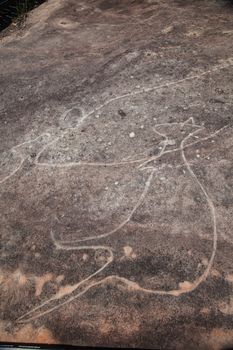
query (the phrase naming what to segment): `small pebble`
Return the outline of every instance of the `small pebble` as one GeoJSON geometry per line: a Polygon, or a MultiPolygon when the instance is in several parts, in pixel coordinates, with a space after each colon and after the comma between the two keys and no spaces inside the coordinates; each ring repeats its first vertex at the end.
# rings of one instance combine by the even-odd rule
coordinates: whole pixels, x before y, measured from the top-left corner
{"type": "Polygon", "coordinates": [[[144,129],[144,125],[141,125],[140,128],[143,129],[144,129]]]}
{"type": "Polygon", "coordinates": [[[130,138],[134,138],[135,137],[135,133],[133,132],[132,131],[129,135],[130,138]]]}
{"type": "Polygon", "coordinates": [[[98,114],[97,113],[96,118],[99,118],[101,116],[98,114]]]}
{"type": "Polygon", "coordinates": [[[116,180],[115,185],[118,185],[120,183],[117,181],[116,180]]]}
{"type": "Polygon", "coordinates": [[[84,253],[82,258],[84,262],[85,261],[88,259],[88,255],[85,253],[84,253]]]}
{"type": "Polygon", "coordinates": [[[200,158],[200,154],[197,154],[196,157],[199,158],[200,158]]]}

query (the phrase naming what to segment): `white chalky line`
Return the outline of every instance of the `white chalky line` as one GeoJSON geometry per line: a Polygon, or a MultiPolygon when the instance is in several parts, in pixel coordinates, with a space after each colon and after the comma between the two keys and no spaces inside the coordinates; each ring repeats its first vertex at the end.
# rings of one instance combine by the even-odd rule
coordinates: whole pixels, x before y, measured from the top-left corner
{"type": "Polygon", "coordinates": [[[0,180],[0,184],[2,184],[12,177],[14,175],[21,169],[24,162],[27,158],[28,157],[24,157],[19,151],[18,153],[18,148],[27,144],[29,144],[35,142],[42,137],[46,136],[50,138],[51,136],[51,134],[46,132],[40,135],[34,139],[29,140],[21,143],[17,145],[12,147],[9,152],[17,154],[18,157],[19,155],[20,160],[20,164],[7,176],[0,180]]]}
{"type": "MultiPolygon", "coordinates": [[[[85,120],[101,110],[105,107],[114,102],[129,97],[140,95],[146,92],[152,92],[166,87],[175,86],[187,81],[196,79],[200,78],[205,75],[233,66],[233,58],[230,58],[227,60],[228,64],[220,65],[213,68],[198,75],[191,76],[177,81],[173,81],[160,85],[149,88],[144,88],[139,90],[114,97],[106,101],[102,104],[88,113],[86,115],[82,109],[81,110],[83,115],[78,122],[78,125],[75,127],[69,127],[62,133],[60,137],[57,137],[48,144],[39,152],[35,160],[35,164],[47,166],[50,164],[48,163],[39,163],[39,159],[42,153],[50,146],[56,143],[60,138],[67,134],[70,130],[75,131],[73,130],[78,130],[85,120]]],[[[72,166],[76,164],[86,165],[90,164],[94,166],[97,164],[108,166],[108,163],[101,163],[69,162],[67,166],[72,166]]],[[[134,163],[138,162],[137,160],[133,160],[130,162],[134,163]]],[[[120,162],[115,165],[120,165],[125,162],[120,162]]],[[[69,113],[72,109],[69,109],[65,114],[69,113]]],[[[54,166],[60,166],[60,163],[54,166]]],[[[158,126],[160,125],[162,124],[158,124],[158,126]]],[[[168,124],[170,123],[165,123],[168,124]]]]}
{"type": "MultiPolygon", "coordinates": [[[[205,189],[192,170],[185,156],[184,148],[188,147],[201,141],[201,139],[185,146],[185,142],[197,132],[193,132],[183,139],[180,148],[173,150],[165,151],[166,147],[166,135],[160,133],[165,139],[164,145],[159,155],[155,157],[144,159],[145,163],[140,165],[144,167],[148,162],[156,159],[165,154],[180,151],[185,165],[189,173],[204,195],[208,204],[212,218],[213,226],[213,248],[211,256],[206,269],[203,273],[194,283],[190,283],[190,287],[184,290],[180,289],[167,291],[161,290],[153,290],[144,288],[133,282],[125,278],[117,276],[109,276],[99,281],[93,282],[82,291],[71,297],[67,300],[34,316],[30,316],[37,311],[46,306],[51,302],[55,300],[59,300],[56,295],[35,308],[26,313],[16,320],[21,323],[36,319],[53,311],[83,295],[90,289],[96,286],[112,280],[120,281],[127,285],[130,289],[158,295],[165,295],[178,296],[195,290],[201,283],[205,281],[208,276],[213,263],[217,247],[217,232],[215,208],[214,205],[205,189]]],[[[169,82],[155,87],[147,88],[112,98],[106,101],[106,102],[82,117],[76,127],[68,129],[62,133],[61,137],[71,130],[78,129],[85,120],[111,103],[129,97],[131,97],[168,87],[177,85],[183,82],[199,78],[203,76],[222,69],[227,68],[233,65],[233,60],[231,57],[227,64],[215,67],[203,73],[176,81],[169,82]]],[[[107,250],[110,254],[110,260],[94,273],[90,275],[85,279],[74,285],[72,289],[72,293],[85,283],[100,274],[114,259],[112,249],[104,246],[84,246],[74,247],[75,242],[68,242],[58,243],[52,234],[52,240],[57,248],[65,250],[102,249],[107,250]],[[72,246],[66,245],[72,243],[72,246]]],[[[149,189],[156,168],[151,167],[151,173],[148,179],[144,190],[139,200],[127,219],[114,230],[107,234],[108,235],[116,233],[128,223],[134,213],[140,206],[144,200],[149,189]]],[[[60,138],[58,137],[43,147],[36,157],[35,164],[39,165],[39,159],[41,155],[48,147],[56,142],[60,138]]],[[[6,181],[18,172],[26,158],[23,158],[21,153],[21,163],[13,172],[2,180],[1,183],[6,181]]],[[[22,144],[33,142],[43,135],[39,135],[36,139],[22,143],[12,148],[11,151],[16,151],[22,144]]],[[[216,135],[220,130],[203,139],[205,140],[216,135]]],[[[106,236],[100,235],[94,238],[99,239],[106,236]]],[[[168,125],[167,123],[157,125],[168,125]]],[[[140,161],[132,161],[136,163],[140,161]]],[[[194,124],[193,126],[200,127],[194,124]]],[[[78,243],[82,241],[75,241],[78,243]]],[[[173,123],[177,125],[178,123],[173,123]]],[[[90,238],[84,240],[89,240],[90,238]]]]}
{"type": "MultiPolygon", "coordinates": [[[[40,305],[20,317],[17,322],[22,323],[26,323],[48,314],[58,309],[64,305],[73,301],[86,293],[90,289],[102,284],[113,281],[123,282],[127,286],[129,290],[142,292],[157,295],[168,295],[176,297],[193,291],[203,282],[207,279],[214,261],[217,247],[217,231],[215,210],[214,205],[202,184],[200,182],[192,170],[187,160],[184,152],[185,142],[203,129],[203,127],[199,127],[199,128],[185,137],[182,141],[179,149],[181,153],[184,163],[189,173],[204,195],[208,204],[212,218],[213,230],[213,247],[210,259],[206,268],[202,275],[192,283],[190,283],[188,288],[184,289],[176,289],[167,291],[163,290],[155,290],[142,287],[138,284],[123,277],[112,275],[113,276],[108,276],[99,281],[95,281],[91,283],[81,291],[61,303],[58,302],[58,304],[51,308],[41,311],[40,310],[49,306],[49,303],[60,299],[56,295],[46,301],[40,305]],[[39,313],[33,316],[33,315],[37,310],[39,313]]],[[[108,233],[92,237],[88,237],[83,239],[71,241],[57,241],[51,231],[52,240],[57,248],[68,251],[73,250],[93,249],[97,250],[100,249],[108,251],[111,257],[109,261],[93,274],[92,274],[82,281],[73,286],[72,291],[66,294],[65,297],[72,294],[85,283],[98,275],[106,269],[106,268],[114,259],[113,253],[111,248],[107,246],[77,246],[75,245],[88,240],[97,240],[115,233],[125,226],[130,220],[132,216],[142,203],[147,195],[156,168],[152,167],[151,173],[148,179],[144,190],[140,198],[128,218],[114,230],[108,233]]],[[[223,128],[205,138],[205,140],[217,135],[223,128]]],[[[162,150],[160,156],[161,156],[165,153],[166,141],[162,150]]],[[[186,123],[174,123],[182,126],[186,123]]]]}
{"type": "Polygon", "coordinates": [[[143,191],[139,199],[134,207],[131,211],[127,218],[118,226],[113,230],[112,230],[109,232],[95,236],[88,237],[81,239],[77,240],[65,241],[59,241],[63,244],[65,243],[72,244],[89,241],[98,239],[105,238],[117,232],[125,226],[131,219],[133,215],[143,202],[147,194],[156,169],[154,168],[153,168],[147,180],[143,191]]]}
{"type": "MultiPolygon", "coordinates": [[[[39,159],[41,155],[46,149],[57,141],[61,137],[62,137],[71,130],[75,130],[79,128],[86,119],[90,117],[94,114],[113,102],[129,97],[140,95],[146,92],[150,92],[154,91],[171,86],[175,86],[187,81],[197,79],[209,74],[223,69],[228,68],[233,66],[233,57],[229,57],[225,62],[225,64],[217,65],[211,69],[197,75],[195,75],[176,81],[167,82],[167,83],[149,88],[145,88],[129,93],[117,96],[106,101],[102,104],[88,113],[86,115],[83,110],[84,109],[80,109],[83,115],[78,122],[78,125],[74,127],[70,127],[65,130],[59,137],[55,137],[51,142],[44,146],[40,152],[37,155],[35,159],[35,164],[40,165],[48,166],[49,163],[39,163],[39,159]]],[[[21,165],[13,171],[7,176],[1,180],[0,184],[1,184],[8,180],[20,170],[25,159],[25,157],[21,165]]],[[[27,141],[12,147],[11,151],[18,148],[23,144],[32,142],[36,140],[44,134],[37,136],[37,139],[27,141]]],[[[70,109],[64,113],[64,119],[67,114],[74,109],[78,107],[77,106],[70,109]]],[[[123,162],[119,162],[118,165],[123,164],[123,162]]],[[[136,162],[138,161],[132,161],[132,163],[136,162]]],[[[71,167],[73,165],[69,163],[71,167]]],[[[85,164],[91,164],[90,162],[85,164]]],[[[96,163],[92,163],[93,166],[96,163]]],[[[52,136],[49,134],[50,138],[52,136]]],[[[72,163],[75,164],[79,163],[72,163]]],[[[101,164],[104,165],[104,163],[101,164]]]]}
{"type": "MultiPolygon", "coordinates": [[[[88,162],[76,162],[56,163],[38,162],[38,156],[35,160],[35,164],[42,167],[61,168],[65,168],[81,166],[102,167],[113,167],[117,166],[134,164],[143,162],[147,163],[153,161],[154,161],[161,156],[161,151],[158,155],[151,157],[145,157],[137,159],[132,160],[128,160],[117,162],[108,163],[88,162]]],[[[226,125],[206,137],[201,138],[184,146],[185,149],[214,137],[223,130],[227,128],[228,125],[226,125]]],[[[163,155],[181,151],[179,147],[174,149],[168,150],[164,150],[163,155]]],[[[38,155],[40,156],[54,141],[47,145],[45,146],[38,155]]],[[[164,124],[160,124],[157,126],[162,126],[178,124],[179,123],[168,123],[164,124]]],[[[155,129],[154,127],[156,133],[162,135],[162,134],[157,131],[156,130],[157,125],[155,125],[155,129]]],[[[165,140],[165,144],[168,139],[166,136],[165,140]]],[[[144,163],[139,165],[140,169],[144,163]]],[[[182,125],[182,123],[179,124],[182,125]]]]}

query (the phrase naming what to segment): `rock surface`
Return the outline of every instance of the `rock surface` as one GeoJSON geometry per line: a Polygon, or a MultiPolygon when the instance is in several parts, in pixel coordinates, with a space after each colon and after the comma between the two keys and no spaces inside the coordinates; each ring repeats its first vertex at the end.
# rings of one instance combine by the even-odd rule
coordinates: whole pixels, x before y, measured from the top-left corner
{"type": "Polygon", "coordinates": [[[233,8],[230,3],[221,1],[144,0],[49,0],[31,13],[23,29],[4,32],[0,38],[0,206],[1,258],[1,341],[45,342],[95,346],[123,346],[172,349],[218,349],[233,345],[233,254],[233,25],[233,8]]]}

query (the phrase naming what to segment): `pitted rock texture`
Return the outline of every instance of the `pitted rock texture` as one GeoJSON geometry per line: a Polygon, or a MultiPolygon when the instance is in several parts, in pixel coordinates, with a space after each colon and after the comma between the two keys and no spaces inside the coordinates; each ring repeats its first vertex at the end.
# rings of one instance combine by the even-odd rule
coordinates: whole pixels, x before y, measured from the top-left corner
{"type": "Polygon", "coordinates": [[[29,14],[25,25],[19,30],[9,29],[0,35],[0,198],[1,262],[1,341],[13,341],[94,346],[106,346],[173,349],[220,349],[233,346],[233,255],[233,166],[233,5],[226,1],[87,0],[49,0],[29,14]]]}

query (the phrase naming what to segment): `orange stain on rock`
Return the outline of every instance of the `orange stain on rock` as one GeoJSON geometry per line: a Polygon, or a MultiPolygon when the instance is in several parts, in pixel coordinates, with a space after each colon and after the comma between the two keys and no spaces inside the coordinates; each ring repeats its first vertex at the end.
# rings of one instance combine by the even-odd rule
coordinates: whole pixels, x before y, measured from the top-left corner
{"type": "Polygon", "coordinates": [[[76,286],[68,285],[65,286],[60,288],[58,292],[56,294],[55,298],[58,299],[62,298],[64,296],[72,293],[76,288],[76,286]]]}
{"type": "Polygon", "coordinates": [[[179,283],[179,287],[181,291],[188,291],[193,287],[193,283],[192,283],[188,281],[184,281],[184,282],[179,283]]]}
{"type": "Polygon", "coordinates": [[[208,346],[210,346],[210,349],[215,350],[219,350],[223,348],[224,347],[229,347],[229,349],[232,348],[233,344],[233,330],[220,328],[214,328],[210,333],[208,337],[208,346]]]}
{"type": "Polygon", "coordinates": [[[27,282],[28,280],[27,276],[20,271],[20,269],[18,269],[12,274],[12,278],[14,282],[14,283],[20,286],[24,286],[27,282]]]}
{"type": "Polygon", "coordinates": [[[226,276],[226,280],[229,282],[233,283],[233,274],[229,274],[226,276]]]}
{"type": "Polygon", "coordinates": [[[11,288],[17,287],[21,287],[26,285],[29,279],[27,275],[23,274],[21,270],[19,268],[12,273],[10,272],[1,272],[0,281],[1,279],[1,284],[5,284],[7,286],[11,288]]]}
{"type": "Polygon", "coordinates": [[[11,333],[7,331],[4,330],[4,326],[0,326],[0,340],[6,342],[21,342],[30,343],[28,342],[37,343],[57,344],[59,343],[53,336],[50,330],[44,327],[41,327],[38,329],[33,328],[32,325],[29,324],[11,333]]]}
{"type": "Polygon", "coordinates": [[[108,321],[104,320],[102,320],[99,327],[99,332],[103,335],[107,335],[111,332],[112,328],[111,322],[110,324],[108,321]]]}
{"type": "Polygon", "coordinates": [[[132,247],[128,246],[125,246],[124,248],[124,252],[127,257],[130,257],[133,251],[132,247]]]}
{"type": "Polygon", "coordinates": [[[41,295],[44,285],[48,282],[52,280],[53,276],[51,273],[47,273],[47,274],[35,278],[35,286],[36,290],[35,295],[37,297],[41,295]]]}
{"type": "Polygon", "coordinates": [[[124,252],[124,253],[126,257],[135,259],[136,258],[136,254],[133,252],[133,248],[130,246],[126,246],[123,248],[124,252]]]}
{"type": "Polygon", "coordinates": [[[64,275],[60,275],[56,277],[56,282],[59,283],[63,281],[64,279],[64,275]]]}

